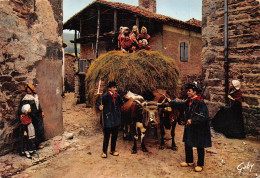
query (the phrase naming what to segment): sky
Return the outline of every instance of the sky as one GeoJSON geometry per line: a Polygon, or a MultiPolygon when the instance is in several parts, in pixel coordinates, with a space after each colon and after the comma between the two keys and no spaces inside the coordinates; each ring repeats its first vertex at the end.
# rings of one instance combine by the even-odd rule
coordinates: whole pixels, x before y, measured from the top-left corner
{"type": "MultiPolygon", "coordinates": [[[[186,21],[192,18],[196,19],[201,20],[202,16],[202,0],[157,0],[157,13],[159,14],[166,15],[179,20],[186,21]]],[[[83,9],[88,5],[94,1],[95,0],[63,0],[63,21],[64,23],[71,17],[76,13],[83,9]]],[[[120,2],[131,5],[138,6],[138,0],[105,0],[107,1],[116,2],[120,2]]]]}

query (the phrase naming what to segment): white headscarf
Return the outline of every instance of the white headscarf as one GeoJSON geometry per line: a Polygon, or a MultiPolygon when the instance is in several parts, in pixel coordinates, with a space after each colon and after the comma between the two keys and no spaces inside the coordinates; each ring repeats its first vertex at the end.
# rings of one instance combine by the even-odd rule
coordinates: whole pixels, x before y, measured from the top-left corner
{"type": "Polygon", "coordinates": [[[26,105],[23,105],[21,110],[23,114],[24,113],[27,113],[30,109],[30,105],[28,104],[24,104],[26,105]]]}
{"type": "Polygon", "coordinates": [[[241,86],[240,82],[237,80],[232,80],[232,84],[236,90],[239,90],[241,86]]]}

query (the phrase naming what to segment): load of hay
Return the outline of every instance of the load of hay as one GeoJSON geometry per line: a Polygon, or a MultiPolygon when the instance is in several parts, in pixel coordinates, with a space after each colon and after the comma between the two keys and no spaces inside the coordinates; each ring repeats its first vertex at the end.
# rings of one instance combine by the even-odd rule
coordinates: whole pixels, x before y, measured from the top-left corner
{"type": "MultiPolygon", "coordinates": [[[[120,51],[113,51],[103,54],[92,63],[86,75],[86,103],[93,106],[98,98],[100,99],[97,93],[97,86],[100,80],[106,83],[104,85],[106,87],[109,81],[113,81],[117,82],[118,86],[118,93],[122,96],[129,90],[137,94],[144,96],[145,99],[150,100],[153,98],[152,91],[159,89],[165,89],[169,91],[170,96],[176,96],[179,87],[180,82],[178,77],[179,73],[176,65],[174,59],[169,58],[156,51],[141,50],[135,53],[127,54],[120,51]]],[[[107,88],[103,86],[102,93],[106,92],[107,88]]]]}

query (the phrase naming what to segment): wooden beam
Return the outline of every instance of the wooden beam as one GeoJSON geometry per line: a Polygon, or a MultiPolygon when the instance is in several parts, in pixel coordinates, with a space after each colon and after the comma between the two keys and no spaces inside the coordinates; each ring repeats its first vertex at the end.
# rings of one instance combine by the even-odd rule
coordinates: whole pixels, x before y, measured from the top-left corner
{"type": "Polygon", "coordinates": [[[82,23],[82,18],[80,18],[80,37],[82,37],[82,25],[83,21],[82,23]]]}
{"type": "Polygon", "coordinates": [[[139,18],[140,17],[136,16],[136,24],[139,29],[139,18]]]}
{"type": "MultiPolygon", "coordinates": [[[[76,58],[78,58],[77,51],[77,43],[74,43],[74,47],[75,53],[76,58]]],[[[77,37],[77,31],[75,29],[74,41],[76,41],[77,37]]]]}
{"type": "Polygon", "coordinates": [[[97,31],[96,46],[96,55],[95,53],[97,59],[98,57],[98,45],[99,41],[100,27],[100,7],[98,4],[98,6],[97,13],[98,11],[97,20],[97,31]]]}
{"type": "Polygon", "coordinates": [[[114,35],[116,33],[118,28],[117,27],[117,11],[118,10],[114,9],[114,35]]]}

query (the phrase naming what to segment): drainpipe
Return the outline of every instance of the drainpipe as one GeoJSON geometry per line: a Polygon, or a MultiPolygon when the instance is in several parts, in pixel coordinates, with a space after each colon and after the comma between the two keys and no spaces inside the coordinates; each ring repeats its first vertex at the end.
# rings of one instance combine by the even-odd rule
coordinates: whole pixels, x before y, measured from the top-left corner
{"type": "Polygon", "coordinates": [[[224,52],[225,60],[224,64],[225,76],[225,102],[228,107],[229,101],[227,97],[229,90],[229,67],[228,50],[228,0],[225,0],[224,5],[224,49],[225,47],[224,52]]]}

